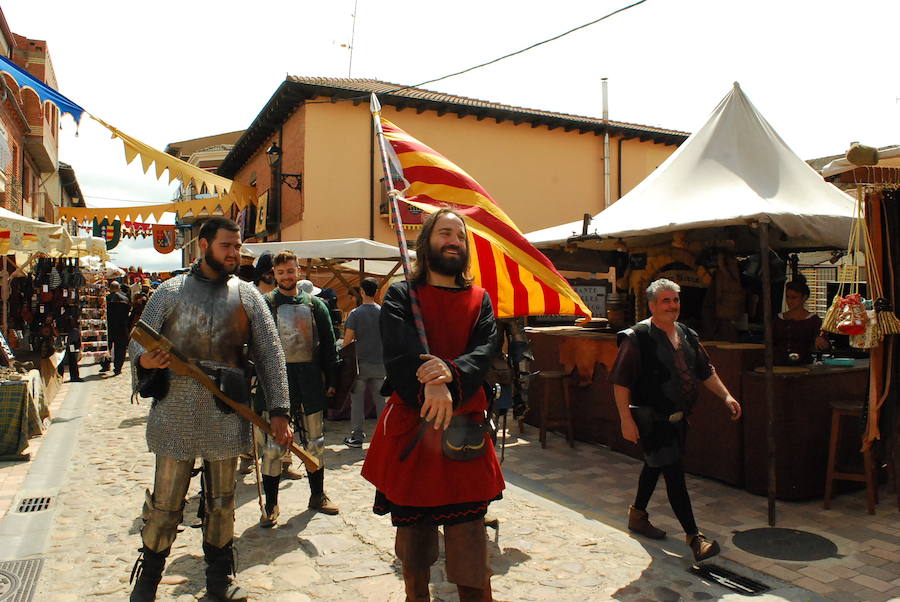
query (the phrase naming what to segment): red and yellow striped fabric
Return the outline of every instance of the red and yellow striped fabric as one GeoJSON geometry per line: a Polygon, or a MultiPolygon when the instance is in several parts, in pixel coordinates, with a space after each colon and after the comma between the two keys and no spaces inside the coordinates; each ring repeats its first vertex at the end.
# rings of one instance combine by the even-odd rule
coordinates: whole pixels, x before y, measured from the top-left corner
{"type": "Polygon", "coordinates": [[[560,275],[548,258],[527,241],[517,227],[480,185],[460,167],[382,117],[384,133],[409,185],[405,192],[405,202],[430,213],[446,206],[454,207],[465,217],[470,239],[471,271],[476,283],[488,291],[498,318],[534,315],[557,314],[590,317],[591,312],[565,279],[560,275]]]}

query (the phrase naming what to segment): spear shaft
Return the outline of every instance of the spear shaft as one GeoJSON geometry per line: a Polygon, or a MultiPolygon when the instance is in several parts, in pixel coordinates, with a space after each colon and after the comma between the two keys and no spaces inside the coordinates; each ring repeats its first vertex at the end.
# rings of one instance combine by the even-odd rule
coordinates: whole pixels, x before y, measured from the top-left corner
{"type": "MultiPolygon", "coordinates": [[[[402,192],[395,189],[393,177],[388,158],[386,143],[380,117],[381,106],[374,92],[370,100],[370,107],[373,117],[376,136],[379,148],[379,153],[388,191],[388,195],[394,230],[397,237],[401,263],[408,286],[412,315],[419,339],[426,354],[429,350],[419,298],[411,280],[411,276],[409,252],[405,236],[402,227],[402,222],[399,210],[398,198],[402,198],[402,192]]],[[[427,252],[427,249],[417,249],[417,252],[427,252]]]]}

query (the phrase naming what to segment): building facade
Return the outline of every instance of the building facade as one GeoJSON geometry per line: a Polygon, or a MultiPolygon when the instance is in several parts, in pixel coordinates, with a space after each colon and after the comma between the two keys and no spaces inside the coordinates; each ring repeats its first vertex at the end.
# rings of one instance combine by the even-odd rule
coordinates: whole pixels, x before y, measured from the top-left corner
{"type": "Polygon", "coordinates": [[[626,193],[658,166],[688,137],[685,132],[509,106],[366,79],[343,79],[288,76],[218,167],[219,174],[256,187],[261,203],[253,211],[266,210],[266,216],[245,216],[244,223],[261,225],[244,233],[259,240],[304,240],[359,237],[390,243],[395,241],[385,201],[380,162],[377,156],[368,96],[375,91],[384,107],[381,115],[462,167],[491,194],[524,233],[596,213],[626,193]],[[610,133],[610,199],[604,198],[603,133],[610,133]],[[270,151],[274,148],[281,152],[276,158],[270,151]]]}
{"type": "MultiPolygon", "coordinates": [[[[202,169],[216,173],[219,166],[243,133],[244,130],[169,143],[164,150],[167,153],[202,169]]],[[[188,265],[199,256],[199,247],[196,241],[196,232],[204,219],[212,215],[223,215],[228,211],[212,209],[212,213],[177,215],[176,225],[186,231],[185,244],[182,248],[182,265],[188,265]]],[[[203,186],[199,188],[192,182],[180,184],[175,196],[175,201],[186,201],[216,196],[203,186]]]]}
{"type": "MultiPolygon", "coordinates": [[[[53,223],[58,219],[57,209],[66,199],[75,204],[83,204],[83,198],[67,196],[66,190],[74,179],[74,173],[69,166],[63,182],[58,157],[60,113],[52,102],[41,103],[36,93],[29,89],[20,89],[12,77],[3,73],[0,77],[0,206],[27,217],[53,223]]],[[[31,39],[12,32],[0,9],[0,52],[15,64],[54,89],[58,86],[46,41],[31,39]]]]}

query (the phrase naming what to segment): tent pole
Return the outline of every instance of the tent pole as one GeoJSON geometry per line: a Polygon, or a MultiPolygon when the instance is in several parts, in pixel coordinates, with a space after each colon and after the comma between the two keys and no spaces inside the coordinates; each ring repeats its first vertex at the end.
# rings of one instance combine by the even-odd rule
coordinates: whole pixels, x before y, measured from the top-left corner
{"type": "Polygon", "coordinates": [[[772,331],[773,321],[771,301],[772,278],[769,260],[769,224],[764,221],[758,221],[762,274],[762,297],[764,322],[765,362],[765,387],[766,419],[767,458],[768,478],[768,524],[773,527],[776,523],[776,511],[775,507],[776,489],[776,444],[774,428],[775,424],[774,376],[773,368],[774,360],[773,337],[772,331]]]}

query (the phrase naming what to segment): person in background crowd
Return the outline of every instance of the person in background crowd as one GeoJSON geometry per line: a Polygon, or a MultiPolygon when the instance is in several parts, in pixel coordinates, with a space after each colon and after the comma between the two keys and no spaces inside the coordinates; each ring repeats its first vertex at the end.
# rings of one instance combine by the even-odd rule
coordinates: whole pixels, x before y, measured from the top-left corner
{"type": "Polygon", "coordinates": [[[366,435],[363,429],[365,414],[365,398],[368,391],[374,399],[378,417],[384,409],[385,399],[379,392],[385,375],[382,353],[382,343],[380,329],[380,317],[381,307],[374,299],[378,289],[378,282],[372,278],[364,278],[361,283],[362,304],[349,313],[345,326],[343,344],[344,348],[356,340],[356,354],[358,365],[358,374],[351,392],[351,434],[343,441],[348,447],[361,448],[366,435]]]}
{"type": "Polygon", "coordinates": [[[272,260],[273,256],[271,252],[267,251],[261,254],[257,260],[256,266],[255,283],[260,293],[265,295],[277,288],[273,271],[272,260]]]}
{"type": "Polygon", "coordinates": [[[775,363],[781,365],[813,363],[812,351],[826,351],[831,348],[828,339],[823,336],[821,330],[822,320],[814,313],[807,310],[805,304],[811,293],[804,276],[800,275],[786,285],[785,300],[788,310],[778,314],[773,324],[773,339],[775,354],[775,363]]]}
{"type": "Polygon", "coordinates": [[[114,375],[120,375],[124,363],[129,335],[131,305],[127,296],[123,293],[120,283],[113,280],[110,284],[110,292],[106,297],[107,309],[107,330],[109,345],[113,360],[114,375]]]}
{"type": "Polygon", "coordinates": [[[149,280],[145,280],[141,286],[140,290],[133,296],[132,308],[129,321],[130,323],[130,328],[133,328],[134,326],[140,318],[148,300],[152,293],[149,280]]]}
{"type": "MultiPolygon", "coordinates": [[[[276,288],[272,263],[273,254],[269,251],[265,251],[257,259],[253,281],[258,291],[264,296],[276,288]]],[[[292,459],[289,451],[285,450],[282,460],[282,467],[281,478],[295,480],[303,478],[303,474],[292,469],[291,465],[292,459]]],[[[250,454],[241,454],[238,473],[244,475],[249,474],[253,471],[254,457],[250,454]]],[[[265,401],[261,391],[257,389],[254,399],[254,408],[260,414],[265,411],[265,401]]],[[[265,436],[260,429],[256,429],[256,436],[258,441],[265,441],[265,436]]]]}
{"type": "Polygon", "coordinates": [[[636,496],[628,516],[628,530],[656,539],[663,539],[667,533],[650,524],[647,507],[660,475],[664,476],[669,502],[685,533],[686,541],[693,553],[695,561],[705,560],[719,553],[718,543],[705,537],[697,528],[686,484],[682,459],[689,415],[697,396],[697,384],[701,383],[721,400],[733,420],[738,420],[742,414],[741,406],[720,380],[696,332],[677,321],[680,311],[680,286],[673,281],[661,278],[651,283],[646,291],[651,317],[618,334],[619,350],[610,375],[624,439],[640,444],[644,457],[644,464],[639,478],[636,496]]]}
{"type": "Polygon", "coordinates": [[[69,375],[69,382],[85,382],[80,376],[78,363],[81,350],[81,330],[79,322],[80,313],[80,309],[76,307],[73,310],[73,316],[72,325],[68,333],[66,344],[66,351],[64,357],[58,367],[58,373],[62,375],[65,367],[68,367],[69,375]]]}

